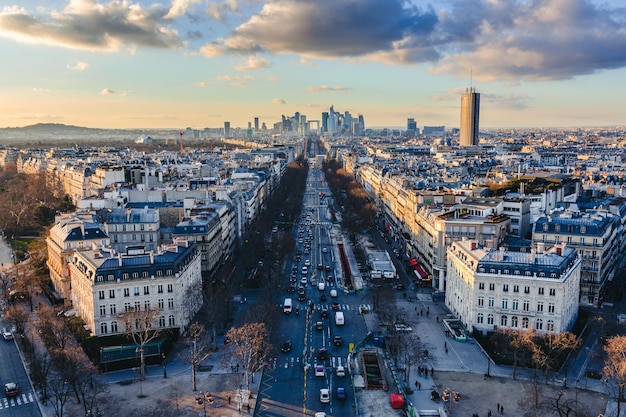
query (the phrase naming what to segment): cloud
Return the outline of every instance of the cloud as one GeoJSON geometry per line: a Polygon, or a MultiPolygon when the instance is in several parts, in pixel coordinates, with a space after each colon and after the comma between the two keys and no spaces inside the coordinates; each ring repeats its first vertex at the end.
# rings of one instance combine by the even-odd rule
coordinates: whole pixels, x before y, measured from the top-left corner
{"type": "Polygon", "coordinates": [[[297,54],[305,66],[312,59],[348,59],[352,62],[370,61],[393,65],[428,65],[432,73],[467,77],[472,69],[476,80],[512,83],[522,80],[558,80],[626,66],[626,9],[618,3],[598,0],[475,0],[432,2],[433,6],[418,7],[405,0],[267,0],[260,10],[225,36],[205,44],[199,51],[207,57],[223,55],[284,54],[297,54]]]}
{"type": "Polygon", "coordinates": [[[227,75],[223,76],[218,76],[216,79],[219,81],[223,81],[228,82],[230,86],[235,87],[246,87],[248,84],[248,82],[254,80],[254,77],[250,76],[243,76],[245,77],[237,76],[232,76],[227,75]]]}
{"type": "Polygon", "coordinates": [[[274,98],[272,101],[273,104],[281,105],[285,105],[286,103],[286,101],[284,99],[274,98]]]}
{"type": "Polygon", "coordinates": [[[239,12],[239,6],[236,0],[227,0],[221,3],[216,2],[212,2],[207,6],[206,13],[209,17],[217,21],[222,22],[226,20],[229,14],[239,12]]]}
{"type": "Polygon", "coordinates": [[[139,4],[126,1],[113,0],[105,3],[98,3],[93,0],[71,0],[63,10],[40,15],[30,14],[22,9],[3,10],[0,14],[0,36],[25,43],[42,44],[75,49],[109,51],[118,51],[124,47],[133,48],[138,46],[162,49],[175,49],[184,45],[177,31],[167,26],[164,17],[168,10],[157,4],[143,9],[139,4]]]}
{"type": "Polygon", "coordinates": [[[350,88],[341,86],[337,86],[333,87],[325,85],[320,85],[322,86],[311,86],[307,87],[307,91],[310,92],[332,91],[343,91],[350,90],[350,88]]]}
{"type": "Polygon", "coordinates": [[[505,108],[515,110],[524,110],[529,108],[529,103],[530,97],[526,95],[508,94],[502,95],[487,93],[485,94],[481,94],[481,101],[484,102],[490,103],[490,106],[494,108],[505,108]]]}
{"type": "Polygon", "coordinates": [[[50,89],[37,87],[33,87],[31,90],[32,92],[37,93],[47,93],[51,91],[50,89]]]}
{"type": "Polygon", "coordinates": [[[235,69],[239,71],[245,71],[258,69],[267,68],[271,66],[271,62],[268,61],[261,57],[251,56],[244,64],[236,66],[235,69]]]}
{"type": "Polygon", "coordinates": [[[81,61],[77,61],[73,64],[68,64],[67,67],[69,69],[77,71],[82,71],[86,70],[89,66],[89,64],[85,62],[81,61]]]}
{"type": "Polygon", "coordinates": [[[199,82],[198,85],[203,88],[207,88],[210,87],[210,83],[203,81],[201,82],[199,82]]]}
{"type": "Polygon", "coordinates": [[[103,95],[111,95],[115,94],[115,90],[110,89],[106,88],[104,88],[101,92],[100,94],[103,95]]]}
{"type": "Polygon", "coordinates": [[[166,19],[174,19],[185,15],[192,4],[197,4],[201,2],[201,0],[172,0],[172,5],[167,13],[164,17],[166,19]]]}
{"type": "Polygon", "coordinates": [[[318,65],[313,61],[305,57],[301,57],[300,59],[300,63],[303,65],[310,67],[313,67],[318,65]]]}

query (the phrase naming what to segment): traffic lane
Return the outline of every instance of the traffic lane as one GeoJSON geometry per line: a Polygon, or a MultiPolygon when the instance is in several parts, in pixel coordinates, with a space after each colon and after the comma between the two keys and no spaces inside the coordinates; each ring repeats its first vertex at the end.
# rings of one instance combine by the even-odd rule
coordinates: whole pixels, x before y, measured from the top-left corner
{"type": "Polygon", "coordinates": [[[0,401],[0,416],[23,416],[32,417],[36,416],[41,417],[41,413],[36,402],[36,394],[32,388],[20,357],[14,340],[6,341],[2,340],[0,343],[0,360],[2,364],[0,367],[0,381],[4,390],[4,383],[13,382],[17,384],[21,392],[17,397],[0,401]]]}

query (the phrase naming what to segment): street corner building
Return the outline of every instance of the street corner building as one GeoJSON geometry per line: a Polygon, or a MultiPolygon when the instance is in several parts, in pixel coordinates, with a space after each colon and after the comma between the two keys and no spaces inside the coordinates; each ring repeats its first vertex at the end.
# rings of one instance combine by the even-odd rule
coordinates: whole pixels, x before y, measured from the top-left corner
{"type": "Polygon", "coordinates": [[[126,332],[122,317],[126,311],[141,311],[158,308],[159,312],[155,319],[154,328],[173,329],[183,330],[202,306],[201,283],[201,256],[195,244],[184,240],[175,240],[173,244],[162,245],[155,251],[147,251],[142,248],[128,248],[125,253],[121,253],[112,248],[93,246],[92,250],[82,251],[74,253],[68,266],[72,284],[71,299],[74,311],[85,321],[87,329],[95,336],[107,336],[126,332]]]}

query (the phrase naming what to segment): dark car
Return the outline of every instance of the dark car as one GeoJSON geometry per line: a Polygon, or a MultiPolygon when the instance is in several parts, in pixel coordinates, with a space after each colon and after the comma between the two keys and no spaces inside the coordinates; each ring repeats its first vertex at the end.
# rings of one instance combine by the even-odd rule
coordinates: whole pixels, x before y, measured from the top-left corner
{"type": "Polygon", "coordinates": [[[339,310],[340,308],[340,304],[336,302],[332,303],[331,306],[332,310],[339,310]]]}
{"type": "Polygon", "coordinates": [[[330,272],[328,271],[332,271],[331,270],[330,266],[326,265],[325,267],[325,271],[330,272]]]}
{"type": "Polygon", "coordinates": [[[305,301],[306,299],[306,298],[305,294],[299,294],[298,297],[298,301],[305,301]]]}
{"type": "Polygon", "coordinates": [[[281,347],[281,352],[285,353],[289,353],[292,349],[292,342],[289,340],[288,340],[284,342],[281,347]]]}
{"type": "Polygon", "coordinates": [[[323,302],[327,301],[327,299],[325,294],[322,294],[320,297],[320,301],[323,302]]]}
{"type": "Polygon", "coordinates": [[[317,357],[320,360],[324,360],[328,358],[328,354],[327,349],[322,347],[318,350],[317,357]]]}
{"type": "Polygon", "coordinates": [[[326,318],[324,317],[328,317],[328,307],[325,305],[324,304],[321,308],[320,313],[321,313],[321,317],[326,318]]]}
{"type": "Polygon", "coordinates": [[[290,285],[287,289],[288,293],[295,293],[296,291],[296,287],[294,285],[290,285]]]}
{"type": "Polygon", "coordinates": [[[339,400],[345,400],[346,398],[346,391],[344,387],[337,387],[336,392],[336,398],[339,400]]]}
{"type": "Polygon", "coordinates": [[[324,329],[324,325],[323,321],[317,321],[315,324],[316,329],[318,330],[322,330],[324,329]]]}
{"type": "Polygon", "coordinates": [[[333,339],[333,344],[336,346],[340,346],[344,343],[343,342],[342,336],[335,336],[333,339]]]}

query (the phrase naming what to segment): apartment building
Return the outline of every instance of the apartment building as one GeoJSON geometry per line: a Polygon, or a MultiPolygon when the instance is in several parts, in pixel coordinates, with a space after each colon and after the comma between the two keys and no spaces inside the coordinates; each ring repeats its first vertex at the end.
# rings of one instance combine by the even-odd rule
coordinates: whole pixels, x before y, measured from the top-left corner
{"type": "Polygon", "coordinates": [[[202,305],[200,254],[195,244],[177,240],[174,244],[161,246],[156,251],[130,250],[125,253],[120,253],[111,248],[101,248],[94,245],[90,250],[74,252],[69,263],[69,272],[72,278],[72,286],[71,299],[73,308],[84,321],[93,335],[97,337],[125,333],[127,330],[123,323],[123,314],[131,310],[139,311],[158,308],[159,312],[153,324],[154,328],[178,329],[182,333],[202,305]]]}
{"type": "Polygon", "coordinates": [[[98,211],[98,217],[111,241],[111,245],[117,252],[124,252],[127,247],[142,247],[147,250],[156,250],[160,243],[160,217],[159,210],[153,208],[145,207],[143,208],[124,208],[104,209],[98,211]]]}
{"type": "Polygon", "coordinates": [[[194,216],[176,225],[173,232],[174,239],[183,239],[195,243],[200,254],[202,272],[207,273],[212,272],[219,264],[225,256],[225,241],[223,240],[221,222],[220,216],[214,211],[205,210],[194,216]]]}
{"type": "Polygon", "coordinates": [[[476,331],[486,334],[503,328],[517,330],[532,329],[540,333],[558,333],[571,330],[577,318],[581,270],[581,258],[576,250],[561,243],[546,251],[543,245],[539,245],[529,253],[515,252],[485,248],[474,240],[465,239],[451,244],[447,251],[447,286],[445,298],[446,305],[464,325],[470,334],[476,331]]]}
{"type": "Polygon", "coordinates": [[[600,306],[605,284],[615,276],[621,254],[619,252],[621,245],[622,233],[621,220],[619,216],[604,210],[590,210],[583,213],[569,209],[553,211],[550,215],[540,217],[534,225],[532,242],[544,244],[547,248],[563,243],[577,250],[582,259],[580,285],[580,306],[600,306]]]}
{"type": "Polygon", "coordinates": [[[75,252],[89,250],[95,245],[99,247],[104,247],[110,245],[110,239],[102,224],[98,223],[92,213],[84,212],[61,215],[57,218],[56,223],[51,229],[46,240],[48,256],[47,260],[51,281],[56,292],[64,299],[69,299],[72,287],[71,276],[68,266],[75,252]]]}

